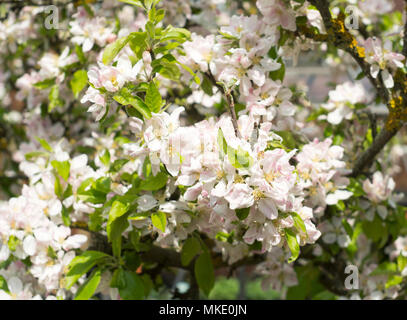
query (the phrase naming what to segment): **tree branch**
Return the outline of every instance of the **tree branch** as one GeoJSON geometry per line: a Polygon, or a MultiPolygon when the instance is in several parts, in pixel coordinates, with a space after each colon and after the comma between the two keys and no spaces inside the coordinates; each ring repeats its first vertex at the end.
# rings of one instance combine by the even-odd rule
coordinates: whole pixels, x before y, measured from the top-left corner
{"type": "Polygon", "coordinates": [[[226,89],[216,81],[215,77],[213,75],[210,70],[205,74],[213,84],[214,85],[225,95],[227,102],[229,114],[230,114],[235,133],[237,138],[242,138],[242,137],[238,128],[237,116],[236,115],[234,102],[235,98],[231,89],[226,89]]]}
{"type": "MultiPolygon", "coordinates": [[[[317,8],[321,15],[328,35],[325,41],[331,42],[334,46],[347,52],[351,55],[358,64],[384,102],[387,103],[389,99],[389,94],[380,75],[376,78],[373,78],[370,72],[370,65],[364,61],[364,48],[359,46],[355,38],[346,28],[344,21],[344,16],[340,14],[337,19],[333,19],[329,9],[329,1],[325,0],[309,0],[309,2],[317,8]]],[[[311,37],[308,33],[307,37],[311,37]]]]}
{"type": "Polygon", "coordinates": [[[375,158],[389,141],[395,136],[398,131],[400,127],[397,127],[391,130],[384,127],[373,142],[371,146],[366,150],[356,162],[352,171],[350,175],[351,177],[355,177],[362,173],[365,168],[369,167],[373,162],[375,158]]]}

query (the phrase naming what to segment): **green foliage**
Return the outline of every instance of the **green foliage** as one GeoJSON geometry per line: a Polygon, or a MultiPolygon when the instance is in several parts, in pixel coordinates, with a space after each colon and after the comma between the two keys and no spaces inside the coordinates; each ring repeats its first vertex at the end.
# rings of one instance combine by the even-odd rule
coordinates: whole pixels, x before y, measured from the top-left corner
{"type": "Polygon", "coordinates": [[[100,269],[95,269],[90,276],[86,281],[78,290],[75,296],[75,300],[87,300],[91,298],[95,292],[100,282],[101,278],[101,273],[102,273],[100,269]]]}
{"type": "Polygon", "coordinates": [[[76,98],[77,98],[80,92],[84,89],[88,82],[88,79],[86,70],[79,70],[74,73],[72,78],[70,82],[71,88],[75,97],[76,98]]]}
{"type": "Polygon", "coordinates": [[[226,140],[220,127],[218,131],[218,136],[217,140],[219,148],[220,156],[221,160],[227,154],[229,162],[236,168],[239,169],[245,168],[249,168],[253,165],[253,160],[248,152],[243,149],[239,146],[235,149],[227,145],[226,140]]]}
{"type": "Polygon", "coordinates": [[[157,211],[159,212],[152,213],[151,217],[152,223],[156,228],[163,232],[165,232],[165,230],[167,222],[167,218],[165,213],[161,211],[157,211]]]}
{"type": "Polygon", "coordinates": [[[121,298],[125,300],[142,300],[145,296],[145,288],[144,283],[141,277],[134,272],[125,270],[121,268],[116,269],[113,275],[111,283],[111,287],[118,288],[119,292],[121,298]]]}
{"type": "Polygon", "coordinates": [[[9,293],[10,292],[6,281],[4,277],[0,275],[0,290],[2,290],[6,292],[7,293],[9,293]]]}
{"type": "Polygon", "coordinates": [[[200,243],[198,239],[194,237],[190,237],[192,238],[187,239],[184,244],[182,248],[181,255],[181,262],[183,266],[188,266],[196,255],[198,255],[201,251],[201,247],[200,243]]]}
{"type": "Polygon", "coordinates": [[[125,88],[122,88],[113,98],[115,101],[122,105],[130,105],[136,109],[141,115],[147,119],[151,118],[151,111],[149,108],[140,97],[132,95],[129,89],[125,88]]]}
{"type": "Polygon", "coordinates": [[[291,256],[288,261],[290,263],[294,261],[298,258],[300,250],[296,235],[291,229],[285,229],[285,236],[289,247],[291,252],[291,256]]]}
{"type": "Polygon", "coordinates": [[[150,175],[147,179],[140,182],[140,187],[139,185],[140,190],[151,191],[159,190],[160,189],[164,187],[167,183],[168,179],[168,175],[161,171],[159,172],[158,172],[156,176],[150,175]]]}
{"type": "Polygon", "coordinates": [[[204,292],[207,297],[214,286],[215,278],[213,266],[210,254],[206,249],[197,259],[194,266],[195,276],[200,289],[204,292]]]}
{"type": "Polygon", "coordinates": [[[158,90],[157,87],[153,81],[152,80],[149,84],[148,88],[146,93],[145,102],[149,108],[152,112],[157,113],[159,112],[163,103],[163,101],[161,95],[158,90]]]}
{"type": "Polygon", "coordinates": [[[117,200],[113,202],[110,211],[106,229],[109,241],[112,242],[112,246],[114,255],[118,257],[120,256],[121,250],[122,233],[129,225],[126,213],[128,212],[129,206],[128,204],[125,204],[117,200]]]}
{"type": "Polygon", "coordinates": [[[65,279],[65,288],[70,289],[72,285],[76,283],[79,278],[86,273],[93,267],[97,264],[101,263],[105,260],[110,257],[110,256],[102,252],[96,251],[86,251],[80,255],[75,257],[68,266],[68,270],[67,275],[65,279]]]}

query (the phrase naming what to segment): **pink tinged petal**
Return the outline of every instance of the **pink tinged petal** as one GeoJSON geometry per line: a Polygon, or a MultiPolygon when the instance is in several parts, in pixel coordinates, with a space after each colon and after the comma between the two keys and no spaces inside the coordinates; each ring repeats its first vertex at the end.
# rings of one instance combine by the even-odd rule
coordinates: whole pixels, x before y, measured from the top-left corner
{"type": "Polygon", "coordinates": [[[249,244],[253,244],[258,235],[258,231],[256,226],[251,226],[246,232],[243,237],[244,241],[249,244]]]}
{"type": "Polygon", "coordinates": [[[235,184],[231,189],[227,195],[226,194],[225,199],[229,202],[231,210],[232,209],[233,210],[241,208],[246,208],[252,206],[254,202],[254,198],[252,194],[252,189],[248,186],[246,184],[240,183],[242,184],[235,184]]]}
{"type": "Polygon", "coordinates": [[[202,185],[203,184],[199,183],[194,186],[190,188],[186,189],[188,190],[184,193],[184,199],[187,201],[195,201],[202,191],[202,185]]]}
{"type": "Polygon", "coordinates": [[[277,208],[272,199],[261,199],[258,204],[258,207],[261,212],[268,218],[272,220],[276,219],[278,216],[278,212],[277,208]]]}

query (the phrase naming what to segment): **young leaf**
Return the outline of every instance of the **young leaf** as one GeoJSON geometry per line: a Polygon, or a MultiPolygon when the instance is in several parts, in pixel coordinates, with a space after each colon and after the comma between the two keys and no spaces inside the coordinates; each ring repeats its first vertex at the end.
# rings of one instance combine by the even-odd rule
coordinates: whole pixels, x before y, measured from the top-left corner
{"type": "Polygon", "coordinates": [[[220,127],[218,130],[218,134],[217,139],[219,150],[221,160],[222,159],[224,158],[227,153],[227,149],[228,149],[227,143],[225,139],[222,131],[220,127]]]}
{"type": "Polygon", "coordinates": [[[34,84],[34,87],[38,89],[45,89],[50,87],[54,85],[55,83],[55,78],[51,78],[40,81],[34,84]]]}
{"type": "Polygon", "coordinates": [[[214,270],[210,255],[208,251],[206,251],[200,255],[196,261],[194,267],[195,275],[198,285],[204,293],[208,296],[214,286],[215,280],[214,270]]]}
{"type": "Polygon", "coordinates": [[[290,263],[294,261],[298,258],[300,250],[300,249],[299,245],[297,241],[296,234],[292,231],[289,229],[285,229],[285,232],[287,243],[291,251],[291,256],[288,260],[289,264],[290,263]]]}
{"type": "Polygon", "coordinates": [[[61,177],[62,177],[66,182],[69,177],[70,168],[70,164],[69,161],[61,161],[54,160],[50,162],[52,163],[51,164],[61,177]]]}
{"type": "Polygon", "coordinates": [[[53,85],[49,93],[48,98],[49,99],[48,112],[51,112],[54,108],[63,104],[62,100],[59,97],[59,89],[58,85],[53,85]]]}
{"type": "Polygon", "coordinates": [[[142,1],[138,0],[118,0],[121,2],[129,4],[134,5],[136,6],[144,9],[144,7],[142,1]]]}
{"type": "Polygon", "coordinates": [[[46,151],[52,152],[53,150],[51,146],[49,145],[47,141],[41,138],[37,137],[36,138],[37,140],[46,151]]]}
{"type": "Polygon", "coordinates": [[[151,175],[146,180],[142,180],[140,183],[140,189],[142,190],[149,191],[153,191],[158,190],[162,188],[167,184],[168,178],[167,174],[164,174],[166,173],[159,171],[156,176],[151,175]]]}
{"type": "Polygon", "coordinates": [[[307,233],[305,224],[304,223],[304,222],[298,213],[294,212],[291,212],[291,215],[294,221],[294,225],[298,230],[302,230],[305,234],[307,233]]]}
{"type": "Polygon", "coordinates": [[[108,149],[105,149],[105,153],[104,151],[103,155],[99,156],[99,160],[101,161],[103,165],[107,167],[108,165],[109,167],[110,161],[110,154],[108,149]]]}
{"type": "Polygon", "coordinates": [[[72,260],[68,266],[68,270],[69,270],[65,279],[65,288],[70,289],[82,275],[89,271],[94,265],[102,261],[106,258],[111,257],[103,252],[95,251],[86,251],[81,255],[76,257],[72,260]]]}
{"type": "Polygon", "coordinates": [[[152,213],[151,217],[152,223],[155,227],[163,232],[165,232],[165,230],[167,222],[167,218],[165,213],[160,211],[159,211],[155,213],[152,213]]]}
{"type": "Polygon", "coordinates": [[[101,278],[101,271],[100,269],[96,269],[86,281],[78,290],[74,299],[75,300],[88,300],[92,297],[96,290],[100,282],[101,278]]]}
{"type": "Polygon", "coordinates": [[[130,35],[117,39],[116,41],[108,45],[105,49],[103,53],[102,62],[106,65],[112,62],[113,60],[129,41],[131,37],[131,33],[130,35]]]}
{"type": "Polygon", "coordinates": [[[80,92],[84,89],[88,82],[87,72],[84,70],[79,70],[74,73],[72,78],[70,82],[71,88],[74,94],[75,98],[77,98],[80,92]]]}
{"type": "Polygon", "coordinates": [[[149,84],[148,88],[146,93],[145,102],[152,112],[157,113],[159,112],[163,103],[162,97],[155,84],[152,80],[149,84]]]}
{"type": "Polygon", "coordinates": [[[129,225],[126,214],[128,210],[129,206],[117,200],[113,202],[113,203],[110,211],[106,229],[109,241],[112,242],[112,246],[113,252],[115,256],[120,256],[121,248],[121,237],[123,232],[129,225]]]}
{"type": "Polygon", "coordinates": [[[137,96],[132,96],[129,90],[125,88],[124,88],[116,95],[112,98],[120,104],[125,105],[131,105],[147,119],[151,118],[151,112],[147,105],[144,103],[142,99],[137,96]]]}

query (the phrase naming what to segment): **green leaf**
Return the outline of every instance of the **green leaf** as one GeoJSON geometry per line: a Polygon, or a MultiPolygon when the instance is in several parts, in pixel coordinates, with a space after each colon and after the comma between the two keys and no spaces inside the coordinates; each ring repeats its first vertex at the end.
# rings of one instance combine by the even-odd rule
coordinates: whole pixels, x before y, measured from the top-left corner
{"type": "Polygon", "coordinates": [[[69,270],[65,279],[65,288],[70,289],[77,281],[81,276],[89,271],[93,266],[107,258],[111,257],[103,252],[95,251],[87,251],[78,256],[77,256],[70,262],[68,266],[68,270],[69,270]]]}
{"type": "Polygon", "coordinates": [[[237,209],[235,210],[236,214],[236,216],[240,219],[238,220],[243,220],[247,218],[250,212],[250,207],[248,208],[237,209]]]}
{"type": "Polygon", "coordinates": [[[69,161],[60,161],[54,160],[50,162],[53,167],[58,173],[66,182],[69,177],[70,167],[70,165],[69,161]]]}
{"type": "Polygon", "coordinates": [[[200,289],[204,292],[207,297],[214,286],[215,280],[214,270],[211,258],[209,253],[206,249],[198,258],[195,263],[194,269],[197,282],[200,289]]]}
{"type": "Polygon", "coordinates": [[[220,159],[223,159],[227,153],[227,149],[228,149],[227,143],[225,139],[222,131],[220,127],[218,130],[218,134],[217,139],[219,150],[220,155],[220,159]]]}
{"type": "Polygon", "coordinates": [[[232,147],[228,146],[225,138],[221,129],[219,127],[218,133],[217,140],[219,148],[220,156],[222,160],[227,153],[228,159],[231,164],[237,169],[244,168],[249,168],[253,164],[253,160],[247,151],[246,151],[239,146],[238,149],[233,149],[232,147]]]}
{"type": "Polygon", "coordinates": [[[37,140],[46,151],[52,152],[53,150],[51,146],[49,145],[47,141],[41,138],[37,137],[36,138],[37,140]]]}
{"type": "Polygon", "coordinates": [[[403,277],[398,275],[391,275],[388,279],[385,285],[386,290],[387,289],[393,286],[395,286],[403,282],[403,277]]]}
{"type": "Polygon", "coordinates": [[[349,223],[347,222],[345,218],[342,219],[342,224],[345,230],[351,239],[353,238],[353,230],[349,223]]]}
{"type": "Polygon", "coordinates": [[[10,293],[7,283],[4,277],[0,275],[0,290],[2,290],[6,292],[6,293],[10,293]]]}
{"type": "Polygon", "coordinates": [[[159,112],[163,103],[163,101],[161,95],[154,82],[152,80],[149,84],[148,88],[146,93],[145,102],[152,112],[157,113],[159,112]]]}
{"type": "Polygon", "coordinates": [[[112,278],[110,283],[110,287],[115,288],[124,288],[126,284],[125,282],[124,275],[124,271],[122,267],[118,267],[120,268],[115,269],[113,273],[112,278]]]}
{"type": "Polygon", "coordinates": [[[407,264],[407,257],[404,256],[400,254],[397,258],[397,266],[399,271],[401,272],[406,268],[407,264]]]}
{"type": "Polygon", "coordinates": [[[191,34],[190,33],[187,29],[181,28],[174,28],[173,26],[169,26],[163,31],[163,35],[160,40],[162,42],[170,40],[175,40],[182,43],[183,42],[189,39],[191,34]]]}
{"type": "Polygon", "coordinates": [[[140,187],[138,187],[142,190],[149,191],[155,191],[160,189],[166,186],[168,180],[168,176],[165,172],[159,171],[156,176],[150,175],[146,180],[142,180],[140,183],[140,187]]]}
{"type": "Polygon", "coordinates": [[[228,146],[227,151],[228,159],[231,164],[236,168],[238,169],[243,168],[250,168],[253,163],[253,160],[249,154],[248,151],[246,151],[239,146],[237,150],[232,148],[228,146]]]}
{"type": "Polygon", "coordinates": [[[103,155],[99,156],[99,160],[101,161],[103,165],[107,167],[108,165],[109,167],[110,161],[110,154],[108,149],[105,149],[105,153],[104,151],[103,155]]]}
{"type": "Polygon", "coordinates": [[[101,278],[101,273],[102,273],[100,269],[96,269],[86,281],[78,290],[74,299],[75,300],[88,300],[92,297],[96,290],[100,282],[101,278]]]}
{"type": "Polygon", "coordinates": [[[163,232],[165,232],[165,230],[167,222],[167,218],[165,213],[160,211],[159,211],[155,213],[152,213],[151,217],[152,223],[155,227],[163,232]]]}
{"type": "Polygon", "coordinates": [[[376,213],[373,221],[369,221],[365,220],[362,222],[362,226],[363,230],[367,237],[374,241],[375,242],[379,242],[385,236],[387,236],[387,232],[385,224],[382,222],[381,217],[380,219],[376,213]]]}
{"type": "Polygon", "coordinates": [[[287,148],[291,150],[296,148],[296,140],[292,132],[288,131],[276,131],[275,133],[280,136],[283,140],[283,145],[287,147],[287,148]]]}
{"type": "Polygon", "coordinates": [[[397,274],[397,264],[395,263],[386,261],[386,262],[381,263],[378,267],[369,274],[369,276],[384,275],[393,275],[397,274]]]}
{"type": "Polygon", "coordinates": [[[123,281],[124,285],[123,287],[119,287],[119,293],[121,298],[125,300],[142,300],[145,296],[144,283],[140,276],[138,276],[135,272],[127,271],[122,271],[124,272],[119,276],[123,278],[119,281],[123,281]]]}
{"type": "Polygon", "coordinates": [[[71,222],[69,214],[72,209],[72,207],[69,209],[68,209],[64,206],[62,206],[62,213],[61,211],[62,220],[64,224],[64,225],[69,226],[70,226],[71,222]]]}
{"type": "Polygon", "coordinates": [[[88,223],[89,229],[90,231],[97,232],[101,230],[104,218],[103,220],[102,210],[98,210],[97,208],[94,212],[89,214],[89,219],[88,223]]]}
{"type": "Polygon", "coordinates": [[[127,159],[116,159],[111,165],[109,171],[115,173],[119,171],[125,164],[129,162],[129,160],[127,159]]]}
{"type": "Polygon", "coordinates": [[[151,112],[149,108],[143,101],[140,97],[136,96],[132,96],[130,92],[127,88],[122,88],[117,95],[113,96],[114,97],[112,98],[120,104],[125,105],[131,105],[147,119],[151,118],[151,112]]]}
{"type": "Polygon", "coordinates": [[[120,256],[121,248],[121,239],[123,231],[129,226],[126,213],[128,212],[129,205],[116,200],[113,203],[110,211],[106,229],[109,241],[112,242],[112,246],[113,252],[115,256],[120,256]]]}
{"type": "Polygon", "coordinates": [[[147,33],[145,32],[133,32],[129,42],[129,45],[132,50],[135,54],[138,59],[141,59],[143,53],[146,49],[148,44],[147,43],[147,33]]]}
{"type": "Polygon", "coordinates": [[[176,61],[178,65],[179,65],[190,74],[193,78],[195,83],[199,85],[201,84],[201,80],[200,79],[189,66],[186,65],[181,63],[178,61],[176,61]]]}
{"type": "Polygon", "coordinates": [[[187,239],[184,244],[181,251],[181,262],[183,266],[188,266],[195,256],[201,252],[201,246],[199,240],[194,237],[187,239]]]}
{"type": "Polygon", "coordinates": [[[102,62],[106,65],[112,62],[113,60],[129,41],[131,36],[131,33],[130,35],[117,39],[116,41],[108,45],[105,49],[103,53],[102,62]]]}
{"type": "Polygon", "coordinates": [[[213,94],[213,85],[208,76],[204,75],[203,80],[201,84],[201,87],[202,89],[207,95],[212,96],[213,94]]]}
{"type": "Polygon", "coordinates": [[[76,45],[75,46],[75,51],[78,58],[81,64],[85,64],[86,62],[86,58],[83,52],[82,46],[76,45]]]}
{"type": "Polygon", "coordinates": [[[359,80],[363,79],[366,75],[365,75],[364,71],[361,71],[357,76],[355,80],[359,80]]]}
{"type": "Polygon", "coordinates": [[[281,67],[277,70],[270,72],[269,77],[275,81],[278,80],[282,81],[284,80],[285,72],[285,66],[281,57],[280,56],[277,60],[277,62],[281,64],[281,67]]]}
{"type": "Polygon", "coordinates": [[[142,1],[138,0],[118,0],[121,2],[129,4],[134,5],[136,6],[144,9],[144,7],[142,1]]]}
{"type": "Polygon", "coordinates": [[[290,213],[294,221],[294,225],[298,230],[302,230],[305,234],[307,234],[306,227],[303,220],[302,219],[299,214],[295,212],[292,212],[290,213]]]}
{"type": "Polygon", "coordinates": [[[288,263],[290,263],[294,261],[298,258],[300,250],[299,244],[298,244],[297,240],[296,235],[293,231],[289,229],[285,229],[286,240],[291,252],[291,256],[288,260],[288,263]]]}
{"type": "Polygon", "coordinates": [[[60,106],[64,103],[63,102],[59,97],[59,89],[58,85],[54,85],[51,89],[48,96],[49,102],[48,108],[48,112],[51,112],[55,107],[60,106]]]}
{"type": "Polygon", "coordinates": [[[77,98],[80,92],[84,89],[88,82],[87,72],[84,70],[79,70],[74,73],[72,78],[70,82],[71,88],[75,97],[76,98],[77,98]]]}
{"type": "Polygon", "coordinates": [[[26,160],[30,160],[38,157],[47,157],[48,155],[48,153],[40,151],[35,151],[27,153],[24,155],[26,160]]]}
{"type": "Polygon", "coordinates": [[[45,89],[50,87],[54,85],[55,83],[55,78],[49,78],[51,79],[46,79],[42,81],[40,81],[34,84],[34,87],[38,89],[45,89]]]}

